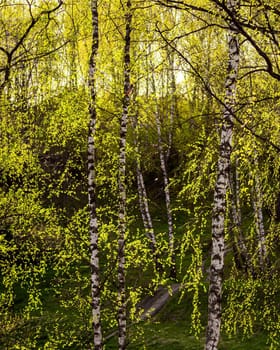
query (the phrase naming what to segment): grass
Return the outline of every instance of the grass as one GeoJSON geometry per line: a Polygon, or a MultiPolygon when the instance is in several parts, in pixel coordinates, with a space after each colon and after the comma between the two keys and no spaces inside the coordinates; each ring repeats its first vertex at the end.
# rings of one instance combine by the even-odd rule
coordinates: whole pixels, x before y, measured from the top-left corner
{"type": "MultiPolygon", "coordinates": [[[[197,339],[190,334],[191,312],[191,295],[186,294],[179,304],[179,295],[175,295],[164,307],[154,319],[134,325],[129,328],[129,336],[130,342],[127,348],[129,350],[186,350],[202,350],[204,346],[204,333],[197,339]]],[[[248,338],[242,338],[242,336],[237,336],[230,338],[223,334],[220,341],[219,350],[268,350],[267,337],[265,333],[259,332],[248,338]]],[[[57,321],[57,312],[60,311],[60,315],[64,317],[64,333],[71,332],[71,323],[78,325],[80,318],[66,310],[57,310],[57,301],[50,295],[45,295],[45,315],[50,322],[51,318],[55,324],[57,321]]],[[[201,310],[203,314],[202,322],[205,328],[206,318],[207,296],[203,295],[201,299],[201,310]]],[[[117,343],[117,335],[109,340],[105,348],[107,350],[115,350],[118,348],[117,343]]],[[[82,350],[86,348],[82,344],[86,340],[82,339],[85,335],[81,334],[81,340],[77,339],[77,345],[65,348],[75,350],[82,350]]],[[[38,349],[43,349],[45,341],[47,340],[47,335],[42,332],[41,337],[38,342],[38,349]]],[[[1,347],[1,340],[0,342],[0,349],[7,349],[7,347],[1,347]]],[[[62,348],[56,346],[53,350],[62,348]]],[[[27,329],[27,334],[32,331],[27,329]]],[[[43,322],[39,318],[37,322],[43,322]]],[[[32,320],[30,320],[30,326],[32,326],[32,320]]],[[[8,349],[13,349],[13,346],[8,349]]]]}
{"type": "MultiPolygon", "coordinates": [[[[127,350],[197,350],[203,350],[205,338],[203,336],[198,339],[189,334],[189,326],[182,321],[178,322],[179,323],[173,322],[168,323],[152,322],[146,323],[139,332],[144,334],[135,334],[136,329],[133,330],[131,335],[133,338],[128,346],[127,350]]],[[[257,333],[248,338],[244,338],[237,336],[230,338],[224,335],[222,335],[219,346],[219,350],[268,350],[269,346],[267,343],[266,335],[262,333],[257,333]]],[[[106,345],[106,350],[110,350],[117,349],[116,338],[106,345]]]]}
{"type": "MultiPolygon", "coordinates": [[[[127,348],[129,350],[203,350],[205,341],[204,330],[198,340],[190,333],[191,313],[191,295],[185,295],[181,303],[178,303],[179,299],[179,295],[175,295],[165,306],[156,317],[152,320],[140,323],[129,328],[130,342],[127,348]]],[[[258,332],[249,337],[242,337],[242,335],[238,335],[231,338],[222,333],[219,345],[219,350],[268,350],[267,338],[266,334],[262,332],[258,332]]],[[[116,336],[115,339],[111,339],[106,346],[106,350],[118,349],[116,336]]],[[[207,310],[206,297],[202,299],[203,304],[201,305],[203,310],[207,310]]],[[[206,311],[202,318],[203,328],[205,330],[206,318],[206,311]]]]}
{"type": "MultiPolygon", "coordinates": [[[[201,291],[200,300],[200,306],[203,317],[201,321],[203,325],[202,335],[197,339],[190,333],[192,296],[187,293],[179,304],[179,295],[174,296],[153,320],[134,325],[129,328],[129,339],[128,350],[199,350],[204,348],[204,332],[207,314],[207,293],[201,291]]],[[[69,335],[77,338],[76,345],[67,346],[63,349],[83,350],[87,348],[88,340],[92,335],[90,325],[85,326],[88,314],[84,316],[79,314],[78,305],[76,310],[75,305],[68,308],[62,308],[58,299],[59,297],[52,292],[49,284],[53,277],[50,271],[50,275],[42,286],[43,303],[44,311],[43,315],[37,315],[38,323],[42,325],[42,330],[37,343],[38,349],[43,349],[50,333],[55,331],[58,326],[58,332],[63,332],[66,340],[69,335]]],[[[219,350],[268,350],[267,337],[265,333],[259,332],[248,338],[242,338],[242,336],[237,336],[230,338],[222,333],[219,350]]],[[[61,288],[62,298],[68,299],[72,296],[71,292],[77,291],[82,299],[87,291],[79,291],[79,281],[75,281],[75,275],[72,280],[62,284],[61,288]]],[[[137,270],[131,272],[132,283],[136,279],[138,284],[150,280],[150,271],[145,272],[137,270]]],[[[26,291],[18,287],[16,294],[16,303],[15,311],[20,310],[26,303],[26,291]]],[[[28,323],[28,328],[19,330],[22,337],[32,334],[36,317],[28,323]]],[[[114,350],[118,348],[116,335],[109,340],[106,344],[105,350],[114,350]]],[[[77,266],[78,271],[84,276],[89,276],[88,267],[77,266]]],[[[166,232],[166,225],[159,221],[156,228],[157,232],[166,232]]],[[[189,265],[191,256],[186,254],[184,263],[187,267],[189,265]]],[[[14,349],[17,347],[11,347],[1,346],[1,338],[0,341],[0,349],[14,349]]],[[[50,350],[62,349],[62,347],[55,347],[50,350]]],[[[184,232],[180,232],[180,236],[184,232]]]]}

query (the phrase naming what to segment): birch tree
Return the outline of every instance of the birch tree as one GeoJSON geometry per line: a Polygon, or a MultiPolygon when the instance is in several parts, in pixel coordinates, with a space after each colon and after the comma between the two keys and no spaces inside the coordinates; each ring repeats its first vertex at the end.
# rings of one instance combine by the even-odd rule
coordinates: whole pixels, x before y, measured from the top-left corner
{"type": "Polygon", "coordinates": [[[132,92],[132,86],[130,80],[130,72],[131,68],[130,65],[131,61],[130,56],[131,32],[132,28],[131,29],[132,16],[131,1],[128,0],[126,4],[125,23],[125,34],[124,57],[124,91],[122,110],[122,114],[120,120],[120,126],[119,171],[119,227],[118,250],[118,281],[119,285],[118,296],[118,340],[119,350],[124,350],[126,347],[126,328],[127,324],[126,305],[125,269],[125,246],[126,224],[126,144],[128,110],[130,102],[130,96],[132,92]]]}
{"type": "Polygon", "coordinates": [[[244,235],[242,231],[242,217],[240,199],[240,185],[238,164],[239,164],[238,158],[236,155],[235,166],[236,167],[232,166],[229,177],[230,189],[231,193],[230,198],[230,204],[232,224],[231,223],[232,230],[231,230],[233,242],[233,252],[237,268],[244,269],[245,273],[250,273],[254,276],[254,271],[252,265],[251,257],[248,252],[247,245],[246,247],[244,235]]]}
{"type": "Polygon", "coordinates": [[[256,150],[254,150],[253,158],[253,165],[255,169],[253,176],[254,176],[254,186],[252,189],[252,198],[254,214],[257,236],[258,251],[258,255],[260,270],[264,272],[265,264],[267,253],[266,234],[264,224],[264,220],[262,204],[263,200],[262,197],[263,197],[260,180],[259,171],[258,160],[256,150]]]}
{"type": "Polygon", "coordinates": [[[174,125],[176,116],[178,119],[178,111],[176,93],[176,87],[175,66],[175,53],[170,50],[167,50],[168,58],[169,62],[169,66],[170,78],[168,75],[168,82],[170,79],[170,93],[171,97],[170,106],[170,111],[169,115],[170,123],[168,135],[168,148],[166,154],[166,159],[168,162],[170,155],[173,141],[174,125]]]}
{"type": "Polygon", "coordinates": [[[155,233],[152,218],[150,213],[149,202],[141,164],[141,158],[139,146],[139,129],[138,112],[136,109],[135,114],[133,121],[133,126],[135,130],[135,136],[134,143],[136,155],[136,168],[137,186],[139,201],[139,205],[146,236],[147,236],[150,242],[151,254],[152,252],[154,263],[155,263],[155,267],[158,272],[162,271],[162,267],[159,261],[159,255],[155,233]]]}
{"type": "MultiPolygon", "coordinates": [[[[230,24],[228,38],[228,49],[229,57],[226,81],[225,84],[225,108],[222,123],[220,147],[220,151],[217,168],[217,178],[214,193],[214,198],[212,220],[212,245],[210,275],[210,281],[208,299],[208,324],[206,334],[205,350],[217,350],[220,336],[222,305],[222,284],[224,264],[225,239],[224,234],[225,227],[226,199],[227,190],[229,185],[230,165],[230,160],[232,149],[233,117],[235,103],[236,87],[239,63],[239,52],[238,29],[232,20],[230,24]]],[[[233,15],[238,11],[239,1],[232,0],[228,0],[227,5],[233,15]]]]}
{"type": "Polygon", "coordinates": [[[89,110],[90,116],[88,142],[88,189],[89,211],[89,223],[90,245],[90,252],[91,256],[90,260],[91,270],[91,283],[92,305],[92,314],[94,337],[94,349],[98,350],[102,349],[102,334],[101,327],[100,304],[100,287],[99,266],[98,225],[96,207],[96,190],[95,167],[95,143],[96,121],[97,114],[96,109],[96,89],[95,84],[96,62],[96,57],[98,50],[99,41],[98,34],[99,36],[98,25],[98,7],[97,0],[91,0],[92,26],[92,49],[89,64],[89,84],[91,99],[89,110]]]}
{"type": "MultiPolygon", "coordinates": [[[[174,249],[174,233],[173,220],[171,208],[171,202],[169,186],[169,179],[167,169],[166,158],[166,154],[163,145],[164,145],[162,133],[162,127],[160,117],[160,109],[157,101],[155,97],[156,106],[155,115],[156,126],[158,141],[158,148],[160,163],[160,167],[162,172],[164,189],[165,201],[168,229],[168,242],[169,246],[168,259],[168,264],[170,268],[169,275],[171,278],[176,279],[176,265],[174,249]]],[[[156,84],[154,75],[152,72],[152,89],[154,96],[156,96],[156,84]]]]}

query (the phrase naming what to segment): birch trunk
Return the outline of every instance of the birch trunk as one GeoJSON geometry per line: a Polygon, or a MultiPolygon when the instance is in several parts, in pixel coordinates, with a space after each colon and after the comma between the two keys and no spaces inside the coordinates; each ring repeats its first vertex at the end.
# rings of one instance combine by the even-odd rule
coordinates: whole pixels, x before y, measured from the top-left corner
{"type": "Polygon", "coordinates": [[[168,158],[169,159],[173,141],[174,124],[175,116],[178,116],[177,102],[176,93],[176,83],[175,74],[174,53],[170,52],[169,55],[169,67],[170,71],[171,89],[171,99],[170,112],[170,116],[169,121],[170,119],[170,124],[168,136],[168,148],[166,154],[166,159],[168,162],[168,158]]]}
{"type": "MultiPolygon", "coordinates": [[[[169,181],[166,164],[166,158],[163,146],[162,133],[161,128],[161,124],[158,105],[156,105],[156,111],[155,115],[156,119],[156,126],[158,138],[158,147],[159,151],[160,165],[163,176],[164,189],[166,209],[168,225],[168,231],[169,253],[169,258],[168,256],[170,266],[170,270],[169,274],[171,279],[176,279],[176,265],[174,247],[174,238],[173,221],[171,208],[171,204],[169,186],[169,181]]],[[[156,94],[156,87],[154,77],[152,74],[152,85],[153,93],[156,94]]]]}
{"type": "Polygon", "coordinates": [[[168,234],[169,248],[170,270],[170,277],[176,280],[176,267],[174,249],[174,238],[173,221],[171,209],[171,204],[169,186],[169,181],[164,153],[161,129],[161,124],[159,114],[156,110],[156,123],[158,138],[158,146],[159,150],[160,164],[163,176],[164,188],[165,200],[167,216],[168,226],[168,234]]]}
{"type": "Polygon", "coordinates": [[[262,194],[259,177],[257,172],[258,166],[258,162],[257,157],[258,156],[254,155],[254,165],[256,169],[255,180],[255,187],[252,195],[253,199],[253,203],[254,215],[256,227],[258,243],[258,250],[259,260],[260,270],[264,270],[265,261],[267,253],[266,242],[266,235],[264,226],[264,222],[262,206],[262,194]]]}
{"type": "MultiPolygon", "coordinates": [[[[229,52],[228,71],[225,86],[226,99],[222,125],[220,147],[220,153],[218,161],[218,170],[216,183],[214,191],[214,197],[212,219],[212,247],[210,271],[210,281],[208,299],[208,323],[206,333],[206,337],[205,350],[217,350],[220,335],[222,304],[222,279],[224,264],[224,252],[225,248],[224,237],[224,227],[226,207],[226,194],[229,183],[230,167],[230,158],[232,150],[233,114],[235,102],[235,96],[239,62],[239,53],[238,30],[231,22],[228,37],[228,48],[229,52]]],[[[230,11],[235,15],[238,5],[238,1],[232,0],[228,0],[227,5],[230,11]]]]}
{"type": "Polygon", "coordinates": [[[95,167],[95,143],[96,121],[96,98],[95,83],[96,61],[96,57],[98,50],[99,41],[98,40],[98,15],[97,0],[91,0],[92,24],[93,29],[92,36],[92,46],[89,67],[89,84],[91,99],[89,110],[90,116],[88,142],[88,192],[89,212],[90,220],[89,224],[90,244],[90,252],[91,256],[90,260],[91,270],[91,283],[92,305],[92,315],[94,334],[94,349],[98,350],[102,349],[102,333],[101,326],[100,303],[100,289],[99,266],[98,230],[98,224],[96,210],[96,190],[95,167]]]}
{"type": "Polygon", "coordinates": [[[155,235],[152,221],[149,209],[147,193],[146,194],[146,189],[141,168],[138,163],[137,168],[137,183],[138,187],[139,199],[143,222],[146,234],[150,241],[151,247],[151,251],[153,255],[157,269],[158,269],[159,265],[157,253],[157,248],[156,239],[155,235]]]}
{"type": "Polygon", "coordinates": [[[236,168],[234,174],[232,170],[230,173],[230,180],[231,194],[232,192],[231,199],[231,206],[233,226],[234,226],[233,231],[234,246],[233,247],[236,264],[240,269],[244,269],[246,273],[250,273],[254,276],[254,271],[252,266],[251,259],[246,246],[245,241],[241,227],[242,223],[241,209],[240,202],[239,178],[238,169],[238,157],[236,160],[236,168]]]}
{"type": "Polygon", "coordinates": [[[136,134],[134,141],[135,148],[136,152],[136,165],[137,181],[137,185],[139,201],[140,210],[145,231],[145,233],[148,238],[150,242],[151,251],[157,272],[162,272],[162,267],[159,261],[159,257],[158,255],[156,238],[150,213],[146,188],[142,172],[140,159],[139,154],[139,148],[138,125],[138,117],[136,113],[134,120],[133,126],[135,130],[136,134]]]}
{"type": "Polygon", "coordinates": [[[131,1],[128,0],[126,6],[127,6],[126,11],[127,11],[125,16],[126,22],[125,44],[124,51],[124,88],[123,109],[120,124],[120,144],[119,167],[119,228],[118,251],[118,281],[119,285],[118,296],[119,300],[118,319],[118,340],[119,350],[124,350],[126,347],[126,328],[127,324],[126,305],[125,269],[125,243],[126,221],[126,186],[125,182],[126,174],[126,142],[127,126],[128,110],[130,102],[131,87],[130,80],[130,51],[131,29],[132,16],[131,11],[131,1]]]}

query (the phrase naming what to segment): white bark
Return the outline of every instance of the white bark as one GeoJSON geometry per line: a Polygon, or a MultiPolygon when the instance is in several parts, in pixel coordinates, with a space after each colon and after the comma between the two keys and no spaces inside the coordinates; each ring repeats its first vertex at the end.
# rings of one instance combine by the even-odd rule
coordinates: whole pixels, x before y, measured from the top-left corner
{"type": "Polygon", "coordinates": [[[92,304],[92,315],[94,335],[94,350],[102,350],[102,336],[101,323],[100,300],[100,289],[99,266],[98,229],[98,224],[96,210],[96,190],[95,167],[95,142],[96,120],[96,98],[95,83],[96,61],[96,57],[98,49],[98,15],[97,0],[91,0],[92,22],[93,29],[92,36],[92,48],[89,66],[89,85],[91,96],[91,101],[89,109],[90,115],[88,145],[88,195],[90,220],[89,224],[90,244],[90,250],[91,256],[90,260],[91,270],[91,282],[92,304]]]}
{"type": "Polygon", "coordinates": [[[159,150],[160,164],[163,176],[164,189],[166,209],[167,214],[168,232],[169,248],[170,270],[170,278],[176,278],[176,267],[175,263],[174,244],[174,238],[173,221],[171,209],[171,204],[169,186],[169,181],[163,148],[163,144],[161,130],[161,124],[159,116],[158,111],[156,111],[156,124],[158,136],[158,146],[159,150]]]}
{"type": "MultiPolygon", "coordinates": [[[[163,146],[162,133],[161,128],[161,124],[158,105],[156,105],[156,110],[155,114],[156,122],[156,126],[158,137],[158,147],[159,151],[160,165],[163,177],[164,189],[166,209],[167,216],[168,230],[169,255],[170,271],[170,277],[176,279],[176,266],[174,248],[174,238],[173,221],[171,208],[171,204],[169,186],[169,180],[167,170],[166,162],[166,158],[163,146]]],[[[153,93],[156,94],[156,88],[154,78],[152,74],[152,85],[153,93]]]]}
{"type": "MultiPolygon", "coordinates": [[[[235,96],[239,62],[239,52],[238,31],[234,24],[231,22],[228,38],[229,59],[228,66],[228,71],[225,84],[226,99],[225,102],[225,108],[222,125],[220,147],[220,153],[218,161],[218,170],[216,183],[214,193],[214,198],[212,220],[212,247],[210,273],[210,281],[208,299],[208,323],[207,327],[205,349],[208,350],[217,350],[220,334],[222,306],[222,279],[224,264],[224,252],[225,248],[224,237],[224,225],[226,209],[226,194],[229,183],[230,165],[230,158],[232,149],[233,116],[235,101],[235,96]]],[[[227,5],[230,11],[235,14],[237,9],[238,3],[234,0],[228,0],[227,5]]]]}
{"type": "Polygon", "coordinates": [[[138,116],[136,115],[134,119],[133,127],[134,127],[136,135],[134,142],[136,153],[136,161],[137,183],[138,193],[140,210],[145,231],[146,235],[150,241],[151,251],[155,264],[156,270],[161,272],[161,268],[158,255],[157,248],[156,238],[150,213],[147,193],[141,167],[141,163],[139,157],[139,148],[138,125],[138,116]]]}
{"type": "Polygon", "coordinates": [[[119,285],[118,296],[119,300],[118,319],[118,342],[119,350],[123,350],[126,349],[126,330],[127,326],[126,303],[125,271],[125,243],[126,221],[126,187],[125,183],[126,173],[126,142],[127,126],[128,110],[130,102],[131,85],[130,80],[130,51],[131,29],[132,16],[131,11],[131,1],[128,0],[126,6],[126,28],[124,52],[124,88],[123,109],[120,124],[120,144],[119,167],[119,228],[118,251],[118,281],[119,285]]]}
{"type": "Polygon", "coordinates": [[[233,225],[233,230],[234,250],[234,254],[238,256],[236,256],[236,265],[240,264],[240,268],[244,269],[246,273],[250,272],[254,276],[254,271],[252,266],[251,259],[246,246],[245,241],[241,227],[242,223],[242,219],[241,212],[239,183],[238,166],[238,158],[236,158],[236,162],[235,175],[231,171],[230,178],[230,183],[232,196],[231,201],[231,205],[233,225]]]}
{"type": "MultiPolygon", "coordinates": [[[[168,137],[168,148],[166,154],[166,159],[168,162],[168,158],[169,159],[173,141],[174,123],[175,117],[177,116],[178,112],[177,108],[176,89],[176,82],[174,68],[174,53],[170,52],[170,54],[168,51],[169,57],[169,67],[170,73],[171,89],[170,94],[171,92],[170,116],[169,118],[170,122],[168,137]]],[[[169,75],[168,78],[169,80],[169,75]]]]}
{"type": "Polygon", "coordinates": [[[260,182],[258,172],[257,174],[258,164],[257,156],[255,154],[254,156],[254,165],[256,169],[255,180],[255,184],[252,195],[253,199],[253,203],[254,215],[256,227],[258,244],[258,248],[259,262],[261,270],[263,270],[264,269],[265,261],[267,253],[266,240],[266,235],[264,226],[264,222],[262,206],[262,194],[260,182]]]}

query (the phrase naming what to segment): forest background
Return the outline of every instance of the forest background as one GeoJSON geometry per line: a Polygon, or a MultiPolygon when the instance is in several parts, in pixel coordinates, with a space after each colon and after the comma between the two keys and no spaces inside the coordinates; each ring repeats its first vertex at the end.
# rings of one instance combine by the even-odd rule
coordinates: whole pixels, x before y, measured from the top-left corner
{"type": "Polygon", "coordinates": [[[279,0],[131,1],[79,1],[1,0],[0,5],[0,134],[0,218],[0,315],[0,349],[141,349],[163,345],[158,349],[191,349],[190,338],[195,348],[217,349],[222,334],[226,337],[246,337],[261,333],[266,341],[261,348],[279,349],[280,339],[279,300],[279,229],[280,215],[279,158],[280,143],[279,86],[279,0]],[[140,301],[163,287],[170,288],[175,284],[180,284],[179,298],[162,315],[163,326],[141,318],[140,301]],[[184,325],[184,340],[176,346],[153,337],[151,329],[158,332],[173,323],[184,325]]]}

